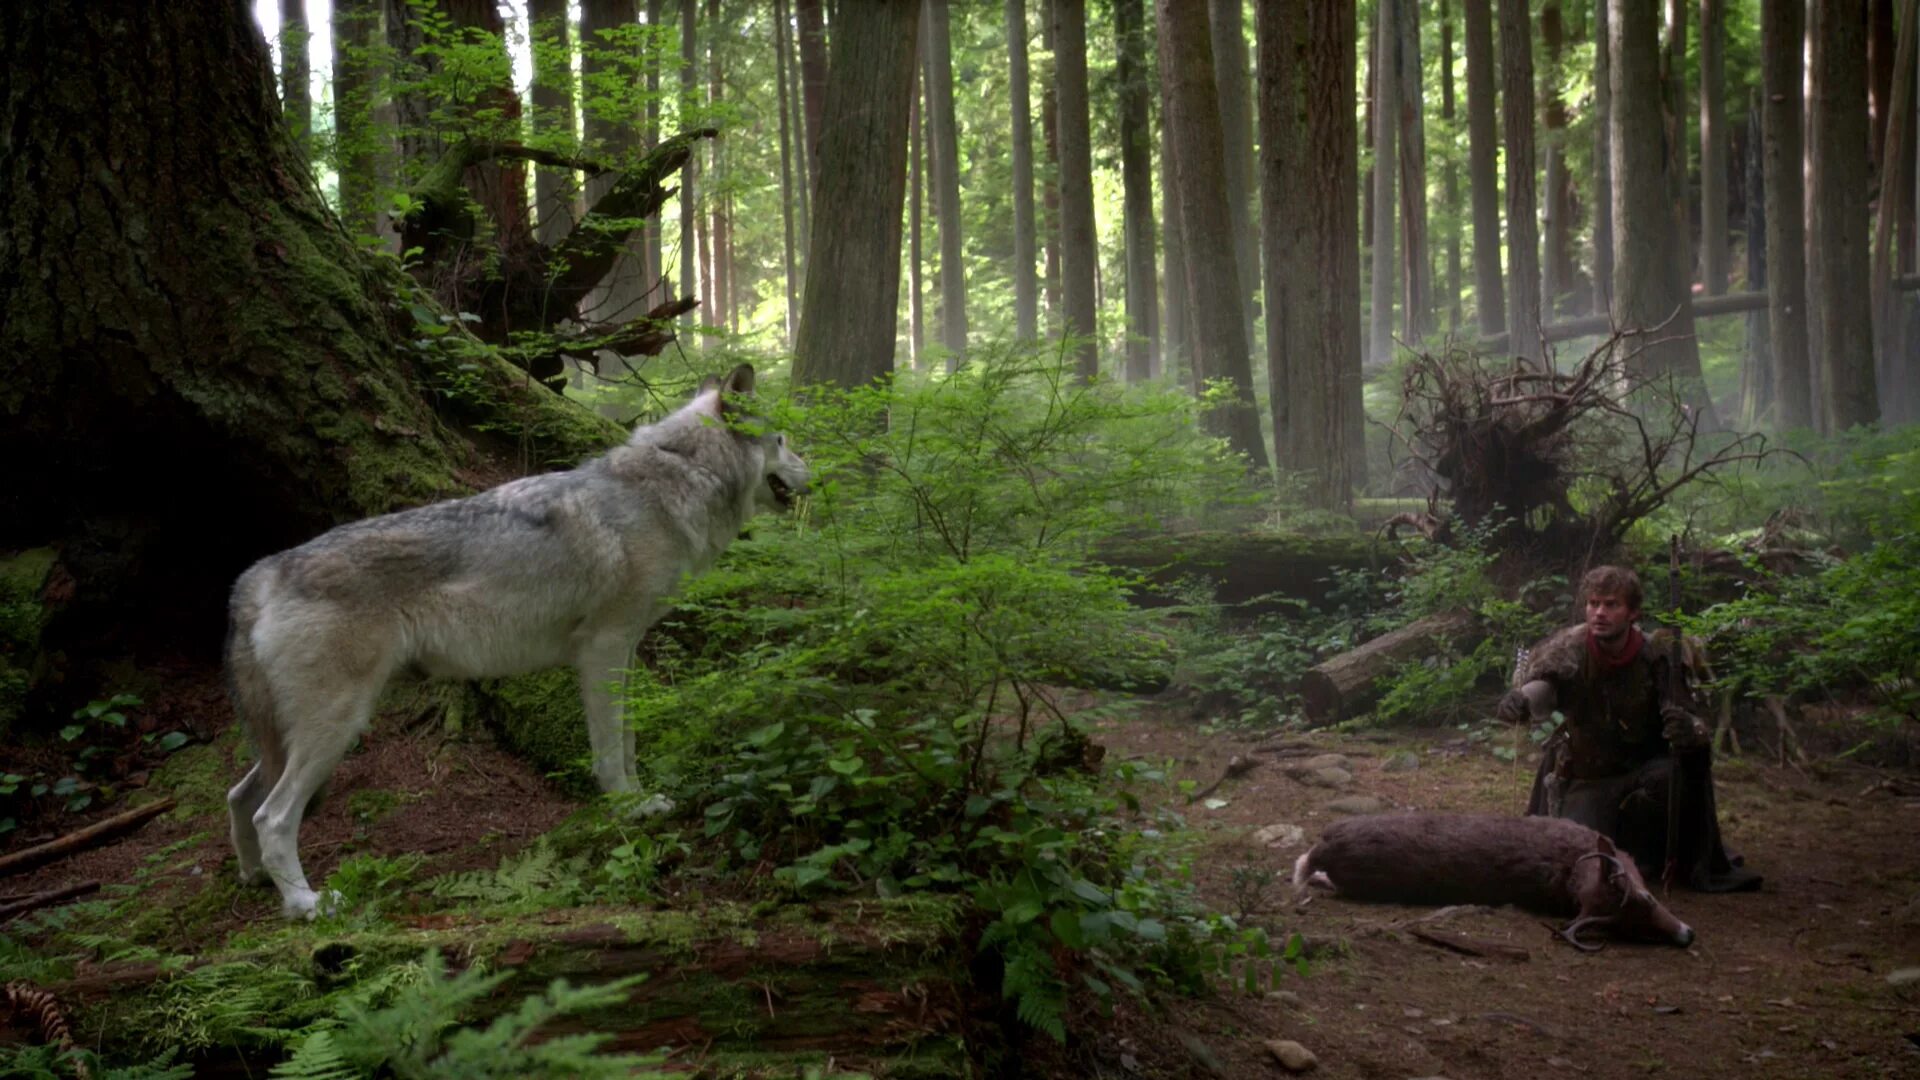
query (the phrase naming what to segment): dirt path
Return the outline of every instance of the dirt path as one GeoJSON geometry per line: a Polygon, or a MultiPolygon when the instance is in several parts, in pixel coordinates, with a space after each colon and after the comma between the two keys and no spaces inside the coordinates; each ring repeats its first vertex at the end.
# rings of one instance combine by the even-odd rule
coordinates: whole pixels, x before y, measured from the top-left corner
{"type": "MultiPolygon", "coordinates": [[[[1203,732],[1190,722],[1147,718],[1113,723],[1100,736],[1113,759],[1175,760],[1180,776],[1211,784],[1236,752],[1267,762],[1216,791],[1224,806],[1187,808],[1189,824],[1205,839],[1195,863],[1202,893],[1230,913],[1261,891],[1252,921],[1280,932],[1300,931],[1317,950],[1311,974],[1261,998],[1232,994],[1175,1007],[1178,1042],[1205,1044],[1187,1053],[1195,1075],[1281,1076],[1260,1041],[1294,1039],[1318,1056],[1317,1076],[1473,1080],[1545,1077],[1920,1077],[1920,981],[1894,985],[1888,975],[1920,966],[1920,800],[1869,788],[1880,774],[1860,767],[1819,767],[1811,777],[1742,759],[1718,765],[1721,810],[1729,845],[1767,878],[1761,893],[1731,896],[1674,893],[1668,904],[1701,935],[1690,950],[1620,944],[1586,955],[1557,942],[1538,918],[1512,909],[1473,910],[1431,925],[1468,938],[1515,947],[1513,958],[1464,956],[1421,942],[1398,926],[1427,911],[1318,897],[1297,913],[1281,876],[1337,813],[1326,805],[1343,796],[1374,795],[1386,808],[1511,813],[1524,804],[1531,771],[1527,746],[1511,764],[1448,729],[1367,742],[1321,735],[1313,743],[1346,756],[1352,785],[1336,790],[1289,778],[1284,762],[1251,752],[1253,740],[1203,732]],[[1301,826],[1302,840],[1259,843],[1253,833],[1276,823],[1301,826]]],[[[1093,1057],[1116,1060],[1129,1050],[1111,1034],[1093,1057]]],[[[1165,1046],[1151,1056],[1171,1065],[1165,1046]]]]}

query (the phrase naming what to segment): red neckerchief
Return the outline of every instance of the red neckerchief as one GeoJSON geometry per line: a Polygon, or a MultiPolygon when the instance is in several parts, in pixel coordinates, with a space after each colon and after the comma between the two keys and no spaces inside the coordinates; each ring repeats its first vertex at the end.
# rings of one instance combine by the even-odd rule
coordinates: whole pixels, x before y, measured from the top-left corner
{"type": "Polygon", "coordinates": [[[1644,644],[1644,635],[1637,626],[1631,626],[1628,631],[1624,648],[1618,656],[1611,656],[1601,650],[1590,629],[1586,639],[1588,653],[1594,661],[1604,671],[1616,670],[1629,664],[1637,657],[1644,644]]]}

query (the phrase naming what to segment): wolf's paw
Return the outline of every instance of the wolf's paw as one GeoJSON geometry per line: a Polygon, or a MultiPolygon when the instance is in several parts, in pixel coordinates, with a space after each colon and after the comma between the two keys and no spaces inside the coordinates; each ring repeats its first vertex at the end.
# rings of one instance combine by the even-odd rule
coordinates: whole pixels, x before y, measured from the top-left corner
{"type": "Polygon", "coordinates": [[[288,919],[305,919],[310,921],[323,916],[330,917],[338,913],[344,900],[342,894],[335,890],[320,892],[305,888],[283,896],[282,915],[288,919]]]}
{"type": "Polygon", "coordinates": [[[259,865],[250,866],[243,864],[238,869],[238,881],[244,887],[250,887],[267,883],[270,879],[263,866],[259,865]]]}

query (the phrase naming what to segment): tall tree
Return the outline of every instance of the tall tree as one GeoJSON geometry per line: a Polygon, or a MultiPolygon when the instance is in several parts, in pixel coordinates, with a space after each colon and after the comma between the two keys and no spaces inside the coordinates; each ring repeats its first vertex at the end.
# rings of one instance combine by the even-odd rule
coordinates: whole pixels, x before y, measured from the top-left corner
{"type": "Polygon", "coordinates": [[[1611,122],[1611,102],[1608,0],[1593,0],[1594,51],[1592,124],[1594,141],[1592,202],[1593,208],[1594,313],[1603,315],[1609,313],[1614,261],[1612,207],[1613,203],[1610,138],[1611,122]]]}
{"type": "Polygon", "coordinates": [[[1778,429],[1788,430],[1812,426],[1806,253],[1805,198],[1803,179],[1803,56],[1806,8],[1802,0],[1763,0],[1761,9],[1762,67],[1764,88],[1762,111],[1769,316],[1775,372],[1773,381],[1778,429]]]}
{"type": "Polygon", "coordinates": [[[1507,278],[1509,350],[1513,355],[1538,356],[1542,315],[1535,163],[1534,100],[1531,20],[1528,16],[1528,0],[1499,0],[1502,86],[1502,122],[1505,144],[1505,166],[1508,274],[1507,278]]]}
{"type": "Polygon", "coordinates": [[[1490,336],[1508,330],[1501,254],[1500,197],[1497,172],[1498,150],[1491,0],[1463,0],[1469,134],[1469,181],[1472,207],[1476,310],[1481,333],[1490,336]]]}
{"type": "MultiPolygon", "coordinates": [[[[657,37],[653,40],[656,47],[648,49],[645,79],[647,95],[645,111],[646,119],[646,144],[649,150],[660,146],[662,105],[661,95],[662,51],[665,47],[664,41],[657,37]]],[[[657,210],[646,219],[645,234],[646,282],[649,299],[656,302],[666,298],[665,288],[667,271],[664,261],[664,233],[662,217],[657,210]]],[[[665,0],[647,0],[645,19],[649,32],[655,34],[663,28],[665,0]]],[[[788,342],[792,336],[794,316],[789,317],[788,342]]]]}
{"type": "MultiPolygon", "coordinates": [[[[773,23],[776,93],[779,111],[778,127],[781,165],[781,204],[783,235],[782,264],[785,301],[783,340],[791,347],[797,327],[798,303],[795,257],[794,205],[796,184],[793,172],[793,137],[788,89],[787,53],[782,40],[786,35],[788,24],[786,0],[774,0],[774,16],[773,23]]],[[[913,211],[917,260],[918,197],[916,188],[913,211]]]]}
{"type": "Polygon", "coordinates": [[[1083,339],[1076,351],[1076,369],[1081,378],[1090,379],[1098,374],[1099,362],[1096,283],[1098,255],[1093,204],[1090,111],[1087,70],[1085,1],[1081,0],[1052,0],[1055,47],[1055,73],[1059,114],[1062,287],[1066,333],[1083,339]]]}
{"type": "Polygon", "coordinates": [[[778,45],[788,71],[788,98],[792,113],[790,122],[793,130],[796,162],[796,259],[802,282],[806,274],[805,259],[811,233],[811,203],[814,174],[804,113],[802,77],[795,46],[796,27],[783,22],[778,45]]]}
{"type": "Polygon", "coordinates": [[[1353,109],[1325,105],[1350,100],[1355,82],[1356,15],[1351,2],[1257,5],[1260,167],[1270,398],[1275,436],[1275,458],[1281,467],[1306,477],[1306,496],[1312,505],[1337,509],[1348,504],[1353,478],[1350,421],[1360,394],[1359,303],[1359,256],[1357,234],[1357,134],[1353,109]]]}
{"type": "Polygon", "coordinates": [[[1028,29],[1025,0],[1005,0],[1005,16],[1009,66],[1009,105],[1011,114],[1014,250],[1013,274],[1017,337],[1024,341],[1038,336],[1038,284],[1036,274],[1036,239],[1034,179],[1028,47],[1028,29]]]}
{"type": "Polygon", "coordinates": [[[842,6],[835,21],[822,124],[821,179],[814,204],[815,226],[810,242],[799,337],[796,343],[793,378],[797,384],[830,383],[848,387],[864,385],[894,371],[901,258],[901,224],[906,181],[908,104],[911,100],[922,0],[868,0],[842,6]]]}
{"type": "Polygon", "coordinates": [[[948,352],[949,369],[956,367],[967,350],[968,319],[962,220],[959,187],[958,139],[954,97],[948,0],[926,0],[924,39],[928,49],[925,67],[927,79],[926,99],[930,121],[933,189],[940,241],[941,341],[948,352]]]}
{"type": "Polygon", "coordinates": [[[1565,45],[1565,29],[1560,0],[1547,0],[1542,4],[1539,22],[1546,63],[1540,81],[1542,87],[1545,154],[1543,213],[1545,224],[1543,268],[1543,312],[1561,311],[1574,285],[1573,237],[1574,191],[1567,163],[1565,142],[1569,118],[1560,87],[1560,67],[1565,45]]]}
{"type": "MultiPolygon", "coordinates": [[[[637,0],[582,0],[580,31],[582,48],[583,114],[585,142],[590,155],[600,160],[627,161],[636,156],[640,138],[629,117],[631,98],[630,74],[634,69],[629,56],[634,44],[629,29],[638,22],[637,0]]],[[[648,286],[644,256],[631,247],[636,234],[612,234],[607,242],[626,247],[596,293],[583,304],[583,314],[593,322],[621,321],[642,313],[640,301],[648,286]]],[[[597,202],[610,190],[620,174],[608,173],[589,178],[585,190],[588,206],[597,202]]]]}
{"type": "Polygon", "coordinates": [[[1679,261],[1682,281],[1691,283],[1695,262],[1688,182],[1686,85],[1687,27],[1689,0],[1666,0],[1666,35],[1661,56],[1661,80],[1663,88],[1662,115],[1668,159],[1666,170],[1674,217],[1673,226],[1680,240],[1674,247],[1674,255],[1679,261]]]}
{"type": "Polygon", "coordinates": [[[1634,341],[1643,369],[1653,376],[1669,378],[1695,408],[1703,409],[1702,426],[1716,428],[1702,380],[1689,291],[1674,247],[1686,241],[1674,235],[1672,190],[1666,172],[1672,161],[1662,141],[1662,79],[1656,9],[1642,0],[1610,0],[1609,20],[1615,250],[1614,317],[1623,328],[1646,336],[1634,341]]]}
{"type": "Polygon", "coordinates": [[[1725,65],[1726,33],[1724,0],[1700,0],[1700,64],[1701,226],[1702,272],[1706,293],[1717,296],[1727,291],[1729,278],[1728,207],[1729,197],[1728,174],[1729,135],[1726,116],[1726,78],[1725,65]]]}
{"type": "MultiPolygon", "coordinates": [[[[1176,199],[1189,255],[1204,251],[1224,253],[1233,250],[1224,171],[1224,142],[1214,80],[1210,35],[1204,10],[1183,0],[1158,0],[1160,77],[1166,85],[1171,110],[1163,122],[1173,131],[1176,199]]],[[[1224,258],[1190,258],[1185,259],[1194,332],[1193,363],[1201,379],[1225,379],[1233,388],[1230,402],[1208,412],[1203,422],[1256,470],[1266,471],[1268,462],[1251,384],[1251,364],[1236,268],[1224,258]]]]}
{"type": "Polygon", "coordinates": [[[368,236],[376,234],[375,165],[381,137],[374,123],[374,93],[380,13],[375,0],[334,0],[331,22],[335,59],[333,64],[334,116],[334,165],[339,178],[340,214],[351,235],[368,236]]]}
{"type": "Polygon", "coordinates": [[[309,44],[311,35],[307,19],[305,0],[279,0],[281,27],[279,39],[281,58],[281,96],[284,114],[290,130],[304,148],[310,143],[312,131],[312,106],[310,80],[309,44]]]}
{"type": "MultiPolygon", "coordinates": [[[[1759,89],[1750,90],[1744,172],[1747,289],[1763,291],[1767,290],[1767,228],[1764,197],[1764,138],[1759,89]]],[[[1758,430],[1774,406],[1774,365],[1769,313],[1764,307],[1746,315],[1747,349],[1742,373],[1741,430],[1758,430]]]]}
{"type": "MultiPolygon", "coordinates": [[[[711,227],[713,295],[708,299],[710,322],[724,329],[736,329],[733,294],[730,222],[728,214],[727,144],[723,130],[709,142],[708,152],[711,165],[708,197],[711,227]]],[[[724,110],[723,47],[729,36],[721,24],[719,0],[707,0],[707,18],[710,29],[707,39],[708,77],[708,102],[714,116],[721,116],[724,110]]]]}
{"type": "MultiPolygon", "coordinates": [[[[537,143],[565,152],[574,141],[575,123],[572,63],[572,32],[566,0],[530,0],[529,15],[533,70],[531,127],[537,143]]],[[[542,244],[554,244],[567,235],[577,219],[575,174],[568,170],[543,165],[535,170],[535,236],[542,244]]]]}
{"type": "Polygon", "coordinates": [[[1207,0],[1216,90],[1224,142],[1224,171],[1229,212],[1233,230],[1233,251],[1246,322],[1245,335],[1251,346],[1259,289],[1259,253],[1252,208],[1254,198],[1249,58],[1245,33],[1243,0],[1207,0]]]}
{"type": "MultiPolygon", "coordinates": [[[[1913,388],[1906,344],[1903,307],[1894,286],[1896,263],[1893,250],[1900,200],[1897,193],[1910,190],[1913,158],[1902,149],[1913,123],[1914,93],[1913,78],[1899,78],[1886,105],[1887,119],[1880,158],[1883,163],[1872,250],[1872,284],[1875,342],[1878,350],[1877,367],[1883,417],[1890,423],[1905,422],[1911,415],[1913,388]]],[[[1902,6],[1902,21],[1893,68],[1900,72],[1912,72],[1920,13],[1913,0],[1905,0],[1902,6]]]]}
{"type": "Polygon", "coordinates": [[[1398,92],[1394,112],[1400,130],[1398,144],[1400,219],[1402,231],[1402,296],[1403,332],[1408,342],[1419,342],[1431,324],[1432,285],[1428,237],[1428,188],[1427,184],[1424,79],[1416,1],[1396,4],[1395,23],[1398,69],[1395,82],[1398,92]]]}
{"type": "Polygon", "coordinates": [[[1450,148],[1443,162],[1443,197],[1446,208],[1447,267],[1444,299],[1448,312],[1448,331],[1457,334],[1462,324],[1462,256],[1459,214],[1460,199],[1458,162],[1450,149],[1457,137],[1457,107],[1454,71],[1454,31],[1450,0],[1440,0],[1441,37],[1442,117],[1446,145],[1450,148]]]}
{"type": "Polygon", "coordinates": [[[1063,325],[1060,183],[1061,149],[1060,145],[1056,31],[1052,0],[1042,0],[1043,49],[1049,59],[1041,75],[1042,90],[1041,117],[1046,167],[1041,178],[1042,199],[1041,218],[1043,257],[1043,282],[1050,333],[1060,333],[1063,325]]]}
{"type": "Polygon", "coordinates": [[[1398,268],[1395,251],[1396,235],[1397,124],[1395,118],[1400,66],[1398,59],[1400,45],[1397,27],[1397,8],[1413,0],[1376,0],[1372,73],[1374,126],[1372,184],[1374,214],[1372,231],[1369,324],[1367,363],[1374,366],[1386,365],[1393,358],[1393,311],[1398,268]]]}
{"type": "Polygon", "coordinates": [[[1145,68],[1146,43],[1142,0],[1114,0],[1115,30],[1123,189],[1123,230],[1125,243],[1127,335],[1124,371],[1129,382],[1149,378],[1158,365],[1158,298],[1155,277],[1154,213],[1152,200],[1151,129],[1149,110],[1149,77],[1145,68]]]}
{"type": "Polygon", "coordinates": [[[1164,329],[1163,365],[1168,373],[1176,369],[1182,363],[1187,363],[1191,384],[1198,388],[1198,379],[1191,366],[1192,338],[1190,331],[1190,306],[1188,302],[1184,236],[1173,179],[1173,133],[1163,118],[1170,115],[1166,84],[1161,80],[1160,168],[1161,214],[1160,220],[1163,233],[1162,270],[1165,301],[1161,325],[1164,329]]]}
{"type": "MultiPolygon", "coordinates": [[[[909,104],[908,195],[908,306],[910,359],[914,370],[920,370],[925,362],[925,315],[923,285],[924,192],[928,170],[925,166],[927,145],[933,140],[924,136],[926,112],[923,101],[925,62],[916,65],[915,88],[909,104]]],[[[927,51],[925,16],[923,12],[920,46],[923,56],[927,51]]]]}
{"type": "Polygon", "coordinates": [[[820,182],[819,148],[822,137],[823,113],[829,67],[824,15],[821,0],[794,0],[799,44],[799,55],[808,153],[807,157],[811,188],[817,189],[820,182]]]}
{"type": "MultiPolygon", "coordinates": [[[[683,171],[678,199],[680,210],[680,229],[679,233],[681,292],[697,290],[699,280],[696,189],[698,155],[689,160],[683,171]]],[[[680,73],[679,122],[683,129],[690,126],[690,121],[698,109],[696,60],[697,56],[696,0],[681,0],[680,25],[680,73]]],[[[694,316],[689,312],[681,317],[682,326],[691,329],[694,316]]]]}
{"type": "Polygon", "coordinates": [[[1868,81],[1869,107],[1872,123],[1869,151],[1875,170],[1885,169],[1887,162],[1882,154],[1895,86],[1895,72],[1901,69],[1896,60],[1895,0],[1868,0],[1868,81]]]}
{"type": "Polygon", "coordinates": [[[1822,358],[1825,414],[1830,430],[1842,431],[1880,418],[1875,377],[1868,241],[1870,171],[1866,148],[1871,128],[1867,111],[1866,14],[1863,5],[1851,2],[1822,5],[1814,41],[1811,108],[1814,114],[1812,178],[1821,199],[1811,249],[1818,266],[1814,299],[1819,311],[1819,354],[1822,358]]]}

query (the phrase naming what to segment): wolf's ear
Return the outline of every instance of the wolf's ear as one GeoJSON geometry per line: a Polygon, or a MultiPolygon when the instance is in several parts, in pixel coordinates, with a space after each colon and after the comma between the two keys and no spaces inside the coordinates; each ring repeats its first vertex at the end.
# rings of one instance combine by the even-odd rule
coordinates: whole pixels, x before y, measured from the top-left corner
{"type": "Polygon", "coordinates": [[[744,408],[733,399],[750,395],[753,393],[755,372],[751,364],[743,363],[738,365],[720,381],[720,415],[724,418],[730,418],[742,412],[744,408]]]}

